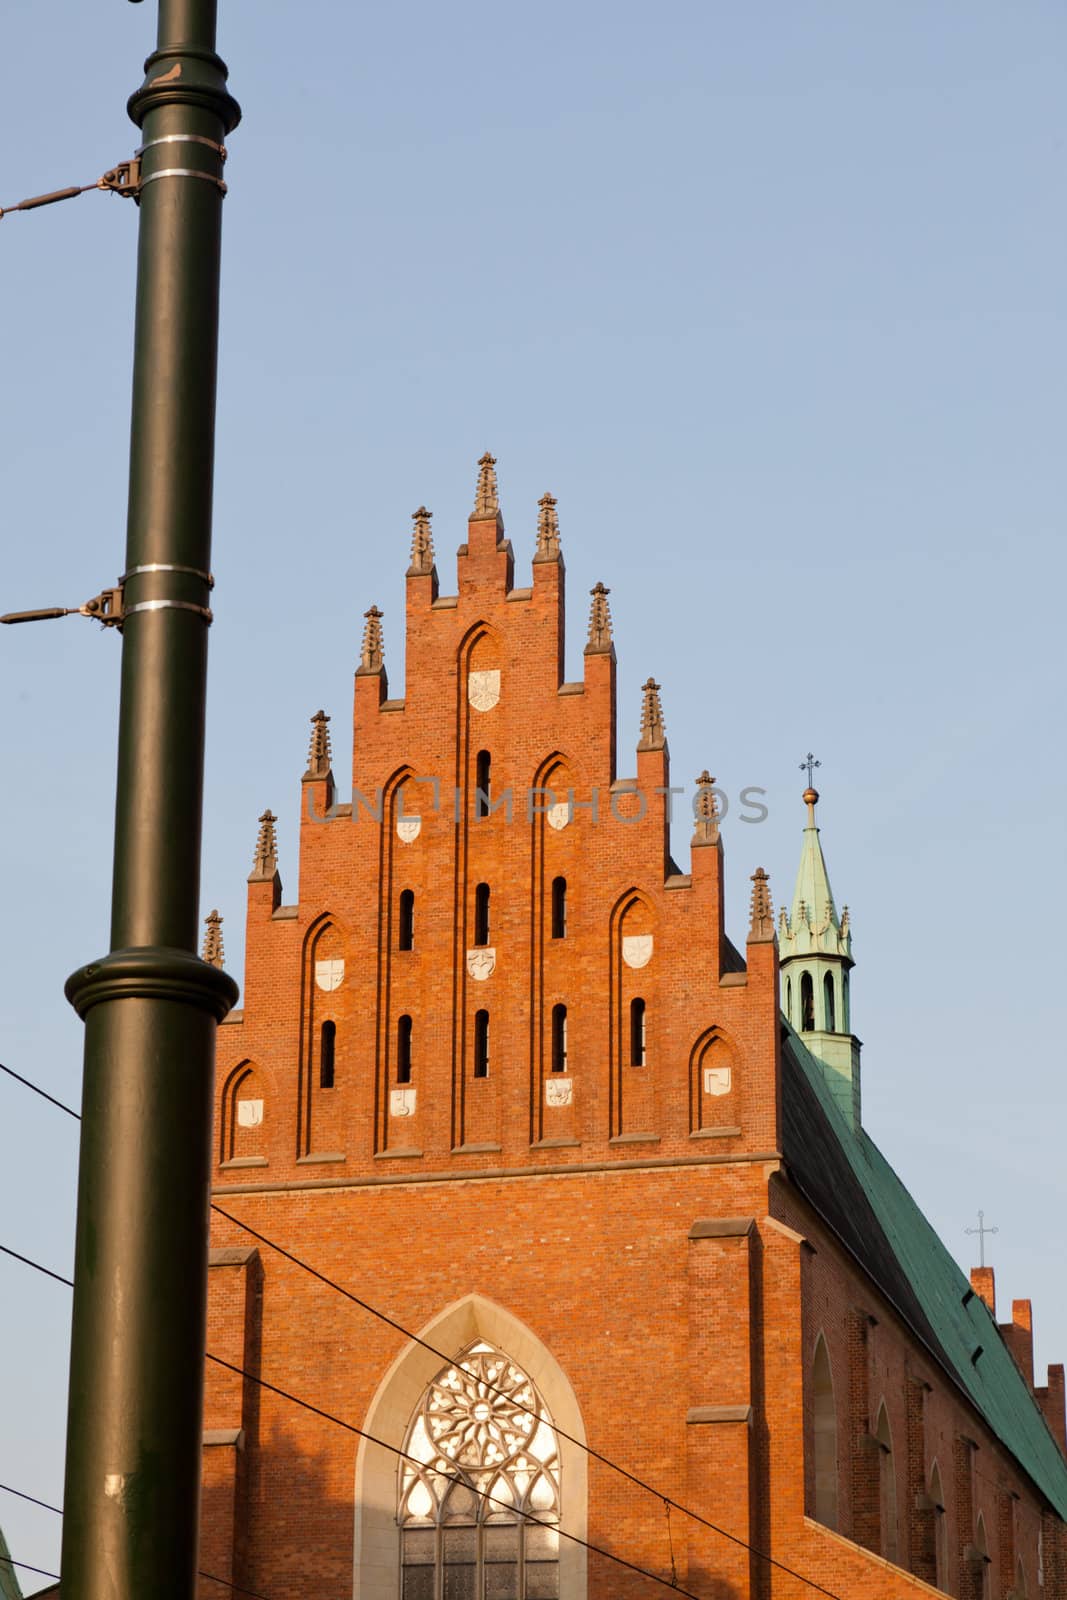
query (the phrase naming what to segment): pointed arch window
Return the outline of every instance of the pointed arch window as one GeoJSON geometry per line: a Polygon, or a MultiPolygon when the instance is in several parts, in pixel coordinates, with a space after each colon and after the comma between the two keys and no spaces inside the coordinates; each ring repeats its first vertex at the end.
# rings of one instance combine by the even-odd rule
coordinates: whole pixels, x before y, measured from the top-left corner
{"type": "Polygon", "coordinates": [[[943,1487],[939,1464],[935,1461],[931,1472],[929,1492],[935,1520],[934,1531],[935,1586],[942,1589],[947,1589],[949,1574],[948,1530],[943,1487]]]}
{"type": "Polygon", "coordinates": [[[403,1014],[398,1018],[397,1029],[397,1062],[396,1075],[398,1084],[408,1084],[412,1080],[412,1043],[413,1019],[409,1014],[403,1014]]]}
{"type": "Polygon", "coordinates": [[[567,1007],[562,1004],[557,1004],[553,1007],[552,1016],[551,1041],[551,1070],[556,1073],[564,1073],[567,1069],[568,1047],[567,1018],[567,1007]]]}
{"type": "Polygon", "coordinates": [[[487,1078],[489,1074],[489,1010],[481,1009],[475,1013],[474,1024],[474,1053],[473,1074],[475,1078],[487,1078]]]}
{"type": "Polygon", "coordinates": [[[321,1024],[320,1035],[319,1085],[323,1089],[333,1089],[335,1081],[336,1027],[335,1021],[327,1020],[321,1024]]]}
{"type": "Polygon", "coordinates": [[[826,973],[823,982],[824,1012],[824,1024],[826,1031],[831,1032],[836,1032],[835,999],[834,982],[832,973],[826,973]]]}
{"type": "Polygon", "coordinates": [[[558,876],[553,879],[551,906],[551,935],[553,939],[561,939],[566,936],[567,926],[567,882],[565,877],[558,876]]]}
{"type": "Polygon", "coordinates": [[[793,1025],[794,1021],[792,1003],[792,979],[787,977],[786,984],[786,994],[785,1013],[788,1021],[793,1025]]]}
{"type": "Polygon", "coordinates": [[[814,991],[812,975],[808,972],[804,972],[801,976],[800,987],[800,1007],[801,1015],[800,1019],[801,1031],[814,1031],[815,1026],[814,1009],[814,991]]]}
{"type": "Polygon", "coordinates": [[[491,756],[487,749],[479,750],[476,757],[476,772],[475,817],[479,819],[490,815],[491,784],[491,756]]]}
{"type": "Polygon", "coordinates": [[[898,1520],[895,1458],[887,1410],[883,1400],[879,1410],[875,1437],[880,1447],[879,1470],[880,1505],[882,1538],[882,1554],[889,1562],[898,1563],[898,1520]]]}
{"type": "Polygon", "coordinates": [[[536,1387],[521,1368],[488,1343],[477,1341],[454,1364],[444,1367],[427,1387],[407,1431],[400,1476],[398,1517],[401,1547],[401,1600],[555,1600],[559,1595],[558,1527],[561,1505],[559,1447],[552,1420],[536,1387]]]}
{"type": "Polygon", "coordinates": [[[640,1067],[646,1065],[646,1004],[643,998],[634,998],[630,1005],[630,1061],[632,1066],[640,1067]]]}
{"type": "Polygon", "coordinates": [[[476,884],[475,893],[474,920],[474,946],[487,946],[490,941],[490,886],[484,882],[476,884]]]}
{"type": "Polygon", "coordinates": [[[838,1505],[837,1423],[831,1368],[825,1338],[820,1334],[816,1343],[812,1373],[814,1441],[814,1514],[817,1521],[832,1529],[837,1529],[838,1505]]]}
{"type": "Polygon", "coordinates": [[[400,893],[398,923],[398,947],[400,951],[412,951],[414,947],[414,919],[415,901],[414,890],[406,889],[400,893]]]}

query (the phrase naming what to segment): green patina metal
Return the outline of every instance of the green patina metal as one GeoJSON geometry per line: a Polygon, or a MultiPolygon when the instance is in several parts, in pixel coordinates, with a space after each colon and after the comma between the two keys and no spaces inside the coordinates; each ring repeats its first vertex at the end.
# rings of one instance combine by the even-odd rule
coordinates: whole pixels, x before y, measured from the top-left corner
{"type": "Polygon", "coordinates": [[[23,1600],[22,1592],[14,1568],[11,1564],[10,1552],[3,1535],[0,1529],[0,1600],[23,1600]]]}
{"type": "Polygon", "coordinates": [[[804,1035],[809,1049],[824,1063],[828,1083],[846,1119],[857,1129],[860,1122],[860,1042],[851,1032],[850,970],[854,964],[851,951],[851,932],[847,906],[840,915],[836,908],[815,817],[818,792],[810,788],[804,794],[808,814],[791,911],[782,910],[779,923],[779,943],[782,974],[782,1006],[791,1025],[804,1035]]]}
{"type": "Polygon", "coordinates": [[[977,1295],[896,1173],[866,1132],[851,1125],[827,1081],[824,1064],[790,1026],[783,1049],[783,1152],[791,1178],[831,1225],[973,1403],[978,1412],[1061,1517],[1067,1517],[1067,1463],[984,1302],[977,1295]]]}

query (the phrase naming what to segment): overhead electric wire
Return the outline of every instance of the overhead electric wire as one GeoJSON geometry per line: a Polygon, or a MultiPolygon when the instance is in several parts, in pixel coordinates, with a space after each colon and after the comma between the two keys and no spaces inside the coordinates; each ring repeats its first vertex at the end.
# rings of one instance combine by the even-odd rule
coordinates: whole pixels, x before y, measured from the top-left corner
{"type": "Polygon", "coordinates": [[[60,1575],[45,1569],[15,1560],[9,1556],[0,1556],[0,1563],[52,1579],[59,1581],[60,1575]]]}
{"type": "MultiPolygon", "coordinates": [[[[688,1507],[670,1498],[628,1470],[553,1423],[557,1435],[661,1502],[667,1508],[675,1510],[764,1562],[831,1600],[843,1600],[840,1596],[688,1507]]],[[[211,1209],[225,1219],[398,1332],[446,1364],[452,1364],[454,1358],[443,1352],[377,1308],[212,1201],[211,1209]]],[[[35,1084],[0,1063],[0,1069],[78,1120],[79,1114],[41,1089],[35,1084]]],[[[41,1266],[37,1268],[67,1285],[71,1282],[41,1266]]],[[[536,1414],[509,1396],[516,1408],[531,1416],[536,1414]]],[[[486,1384],[491,1393],[502,1395],[501,1391],[491,1384],[486,1384]]],[[[39,1264],[18,1256],[32,1267],[39,1264]]],[[[386,1449],[396,1448],[385,1444],[386,1449]]]]}
{"type": "MultiPolygon", "coordinates": [[[[269,1600],[269,1597],[230,1582],[218,1576],[199,1569],[197,1576],[222,1585],[236,1594],[244,1596],[249,1600],[269,1600]]],[[[0,1483],[0,1490],[61,1517],[64,1513],[61,1508],[9,1485],[0,1483]]],[[[55,1574],[44,1574],[48,1576],[60,1577],[55,1574]]]]}

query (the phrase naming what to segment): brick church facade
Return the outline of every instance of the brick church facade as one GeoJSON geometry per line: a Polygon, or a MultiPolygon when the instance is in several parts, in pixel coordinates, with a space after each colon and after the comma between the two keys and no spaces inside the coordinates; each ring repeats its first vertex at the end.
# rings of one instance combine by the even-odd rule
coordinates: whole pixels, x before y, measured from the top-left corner
{"type": "MultiPolygon", "coordinates": [[[[672,1585],[707,1600],[829,1595],[888,1600],[941,1592],[974,1600],[1067,1600],[1063,1368],[1035,1389],[1028,1301],[997,1328],[991,1272],[969,1286],[861,1125],[858,1041],[850,1030],[850,930],[830,891],[809,789],[797,895],[777,921],[765,873],[754,870],[748,941],[738,950],[723,927],[723,849],[711,776],[697,780],[689,863],[670,859],[668,754],[658,685],[645,683],[635,768],[615,751],[616,658],[606,589],[593,589],[582,681],[563,682],[564,569],[554,500],[541,500],[531,585],[517,588],[491,457],[483,458],[454,595],[439,593],[429,512],[417,512],[407,584],[404,698],[390,698],[380,613],[371,607],[354,684],[352,800],[337,797],[327,716],[316,714],[301,795],[298,902],[283,901],[273,814],[264,813],[248,889],[245,1005],[219,1031],[201,1568],[269,1600],[638,1600],[672,1585]]],[[[204,954],[221,963],[217,920],[204,954]]]]}

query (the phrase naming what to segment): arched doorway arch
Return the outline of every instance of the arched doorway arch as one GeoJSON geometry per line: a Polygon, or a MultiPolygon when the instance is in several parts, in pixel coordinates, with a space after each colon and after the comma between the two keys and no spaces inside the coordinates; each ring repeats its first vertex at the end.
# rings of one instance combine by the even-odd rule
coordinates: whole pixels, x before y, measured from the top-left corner
{"type": "MultiPolygon", "coordinates": [[[[425,1345],[408,1342],[383,1378],[360,1425],[382,1445],[362,1438],[357,1456],[355,1492],[354,1591],[360,1600],[396,1600],[400,1590],[400,1539],[398,1521],[399,1458],[386,1445],[402,1449],[415,1413],[442,1366],[482,1340],[510,1358],[528,1375],[542,1397],[559,1434],[560,1530],[585,1538],[587,1529],[587,1460],[584,1424],[573,1388],[557,1359],[531,1329],[502,1307],[480,1295],[470,1295],[444,1310],[418,1333],[425,1345]]],[[[560,1600],[586,1600],[586,1553],[583,1547],[563,1536],[559,1550],[560,1600]]]]}

